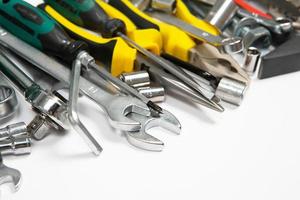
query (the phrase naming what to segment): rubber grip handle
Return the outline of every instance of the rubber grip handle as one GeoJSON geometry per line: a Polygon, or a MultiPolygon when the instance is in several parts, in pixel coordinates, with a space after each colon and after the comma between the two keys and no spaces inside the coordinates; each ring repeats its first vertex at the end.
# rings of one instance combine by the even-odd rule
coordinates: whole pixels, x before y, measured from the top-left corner
{"type": "Polygon", "coordinates": [[[177,0],[176,3],[176,11],[175,15],[180,19],[190,24],[211,34],[215,36],[217,36],[221,34],[219,30],[214,26],[209,23],[194,16],[190,11],[186,5],[182,0],[177,0]]]}
{"type": "Polygon", "coordinates": [[[101,37],[86,30],[74,24],[59,13],[50,6],[48,5],[44,5],[43,8],[46,13],[50,16],[66,30],[72,38],[81,40],[87,43],[89,47],[90,54],[105,65],[110,67],[110,72],[111,70],[112,75],[117,76],[125,72],[129,72],[133,71],[137,52],[135,50],[128,46],[126,42],[119,38],[107,39],[101,38],[101,37]]]}
{"type": "Polygon", "coordinates": [[[120,0],[109,0],[109,4],[116,8],[131,19],[135,24],[138,28],[143,29],[153,29],[160,30],[159,26],[156,24],[152,22],[140,14],[134,11],[136,10],[133,10],[138,8],[129,7],[124,1],[120,0]]]}
{"type": "Polygon", "coordinates": [[[91,30],[95,30],[101,32],[104,30],[106,21],[110,21],[108,16],[102,8],[98,6],[97,5],[94,0],[79,0],[81,1],[75,0],[45,0],[45,3],[49,5],[62,15],[72,22],[78,25],[86,28],[91,30]]]}
{"type": "Polygon", "coordinates": [[[49,54],[60,58],[67,62],[69,62],[74,59],[79,51],[88,48],[84,43],[70,40],[66,33],[45,13],[41,10],[31,5],[24,1],[20,0],[0,0],[0,25],[7,30],[24,41],[37,48],[44,51],[49,54]]]}

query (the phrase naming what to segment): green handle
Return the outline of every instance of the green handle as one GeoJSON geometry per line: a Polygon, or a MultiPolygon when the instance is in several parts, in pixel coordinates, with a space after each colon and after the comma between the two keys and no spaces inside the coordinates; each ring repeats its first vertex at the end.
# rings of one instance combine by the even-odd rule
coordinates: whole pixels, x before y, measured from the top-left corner
{"type": "Polygon", "coordinates": [[[49,54],[60,58],[67,62],[71,62],[77,56],[78,52],[86,48],[86,46],[83,42],[72,41],[59,25],[53,20],[43,11],[35,7],[24,1],[20,0],[0,0],[0,25],[7,30],[24,41],[37,48],[49,54]]]}
{"type": "Polygon", "coordinates": [[[108,38],[117,36],[117,32],[126,33],[126,26],[124,22],[118,19],[110,19],[106,12],[93,0],[79,0],[81,1],[75,0],[45,0],[45,2],[66,18],[72,22],[78,25],[86,28],[92,30],[100,32],[102,36],[108,38]]]}

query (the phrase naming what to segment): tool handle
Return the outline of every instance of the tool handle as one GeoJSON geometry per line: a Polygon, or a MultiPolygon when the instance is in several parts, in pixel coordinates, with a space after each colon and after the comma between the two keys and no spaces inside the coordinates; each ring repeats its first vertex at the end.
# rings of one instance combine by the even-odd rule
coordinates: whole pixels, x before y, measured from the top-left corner
{"type": "Polygon", "coordinates": [[[177,58],[187,62],[190,58],[190,50],[196,46],[195,41],[191,38],[184,32],[176,27],[167,24],[154,19],[149,16],[145,14],[137,8],[128,0],[110,0],[108,3],[116,8],[128,17],[140,28],[154,28],[160,31],[162,35],[163,39],[163,48],[164,52],[177,58]],[[153,25],[147,25],[147,22],[151,23],[153,25]],[[134,16],[140,16],[138,18],[134,16]]]}
{"type": "Polygon", "coordinates": [[[126,33],[126,26],[124,22],[118,19],[110,19],[105,10],[93,0],[83,0],[79,1],[73,0],[59,0],[61,1],[46,0],[45,2],[53,8],[62,15],[72,22],[78,25],[86,28],[92,30],[100,32],[102,36],[108,38],[117,36],[117,33],[120,32],[124,34],[126,33]]]}
{"type": "Polygon", "coordinates": [[[49,5],[44,4],[39,6],[41,8],[53,19],[62,26],[67,33],[73,38],[83,41],[88,44],[90,53],[95,59],[99,61],[105,65],[110,67],[110,70],[113,76],[117,76],[124,72],[131,72],[134,67],[134,62],[136,58],[136,50],[128,46],[124,41],[119,38],[105,39],[97,35],[85,30],[68,20],[49,5]]]}
{"type": "Polygon", "coordinates": [[[217,36],[221,34],[221,32],[214,26],[209,23],[194,16],[190,11],[186,4],[183,0],[177,0],[176,3],[176,10],[175,15],[180,19],[206,32],[215,36],[217,36]]]}
{"type": "Polygon", "coordinates": [[[274,18],[270,15],[261,10],[260,10],[257,8],[253,6],[244,0],[235,0],[235,2],[237,5],[251,13],[256,14],[264,18],[272,20],[274,18]]]}
{"type": "Polygon", "coordinates": [[[55,22],[41,10],[31,5],[24,1],[20,0],[0,0],[0,25],[13,34],[31,45],[52,55],[60,58],[67,62],[71,62],[77,55],[79,51],[86,50],[87,46],[83,43],[79,41],[72,41],[68,36],[55,22]]]}
{"type": "Polygon", "coordinates": [[[158,25],[149,19],[151,18],[146,15],[138,12],[135,12],[137,8],[134,7],[129,1],[117,0],[109,0],[108,3],[116,8],[126,15],[141,29],[153,29],[160,30],[160,29],[159,25],[158,25]]]}
{"type": "Polygon", "coordinates": [[[3,74],[17,87],[19,91],[21,91],[29,102],[34,99],[40,94],[41,90],[40,86],[33,81],[22,69],[24,67],[24,63],[12,53],[2,47],[0,47],[0,69],[3,74]]]}

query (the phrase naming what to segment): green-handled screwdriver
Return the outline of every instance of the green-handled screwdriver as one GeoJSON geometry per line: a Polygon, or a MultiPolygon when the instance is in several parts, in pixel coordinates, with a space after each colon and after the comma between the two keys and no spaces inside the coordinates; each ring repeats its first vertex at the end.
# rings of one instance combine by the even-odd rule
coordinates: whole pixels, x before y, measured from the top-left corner
{"type": "Polygon", "coordinates": [[[103,68],[97,65],[94,58],[88,54],[88,47],[84,42],[71,40],[69,36],[65,33],[63,29],[42,10],[33,6],[22,0],[0,0],[0,25],[11,33],[35,47],[70,64],[75,60],[79,58],[86,70],[92,70],[104,79],[112,83],[121,89],[125,93],[134,96],[141,100],[154,110],[161,113],[163,109],[117,78],[113,77],[110,73],[103,68]]]}
{"type": "Polygon", "coordinates": [[[172,74],[194,91],[196,92],[200,99],[202,99],[202,104],[210,108],[221,112],[224,110],[222,106],[208,98],[203,94],[201,86],[188,74],[182,69],[171,62],[161,57],[156,55],[149,51],[143,48],[135,42],[126,36],[126,26],[124,22],[118,19],[110,19],[106,12],[102,8],[102,7],[93,0],[83,0],[79,1],[75,0],[45,0],[45,2],[66,18],[74,23],[87,29],[99,32],[105,37],[114,37],[118,36],[124,39],[126,42],[155,63],[172,74]]]}

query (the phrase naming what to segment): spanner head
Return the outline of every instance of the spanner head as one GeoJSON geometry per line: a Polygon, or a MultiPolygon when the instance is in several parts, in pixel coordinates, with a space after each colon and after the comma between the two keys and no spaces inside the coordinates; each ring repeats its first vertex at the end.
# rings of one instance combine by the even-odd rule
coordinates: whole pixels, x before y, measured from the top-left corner
{"type": "Polygon", "coordinates": [[[108,105],[106,106],[107,108],[107,113],[109,117],[110,124],[115,128],[124,131],[137,131],[141,129],[142,125],[140,121],[133,119],[130,118],[126,115],[133,114],[140,115],[144,117],[149,117],[151,114],[151,112],[147,105],[141,101],[139,99],[128,96],[118,96],[118,98],[112,98],[108,105]]]}
{"type": "Polygon", "coordinates": [[[16,191],[18,190],[21,182],[21,174],[18,170],[11,168],[5,166],[2,161],[2,157],[0,154],[0,187],[3,184],[11,184],[13,186],[13,190],[16,191]]]}
{"type": "Polygon", "coordinates": [[[127,139],[129,143],[137,147],[145,150],[154,151],[162,151],[164,144],[162,141],[147,133],[148,130],[154,127],[161,127],[177,134],[180,134],[181,129],[181,125],[177,118],[172,114],[166,110],[162,110],[164,111],[156,116],[151,115],[151,116],[146,117],[148,116],[140,115],[135,113],[131,113],[127,115],[130,119],[132,119],[141,123],[141,129],[138,131],[130,132],[126,132],[125,134],[127,139]]]}

